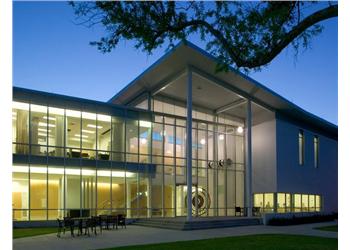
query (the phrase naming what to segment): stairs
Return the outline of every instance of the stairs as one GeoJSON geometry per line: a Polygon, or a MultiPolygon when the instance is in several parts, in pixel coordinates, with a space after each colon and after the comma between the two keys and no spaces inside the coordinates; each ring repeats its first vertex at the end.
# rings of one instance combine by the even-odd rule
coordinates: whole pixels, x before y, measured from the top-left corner
{"type": "Polygon", "coordinates": [[[262,224],[262,219],[255,217],[224,217],[202,218],[197,218],[190,222],[186,221],[185,218],[158,218],[138,219],[132,224],[135,225],[160,228],[178,230],[188,230],[209,229],[213,228],[234,227],[241,226],[258,225],[262,224]]]}

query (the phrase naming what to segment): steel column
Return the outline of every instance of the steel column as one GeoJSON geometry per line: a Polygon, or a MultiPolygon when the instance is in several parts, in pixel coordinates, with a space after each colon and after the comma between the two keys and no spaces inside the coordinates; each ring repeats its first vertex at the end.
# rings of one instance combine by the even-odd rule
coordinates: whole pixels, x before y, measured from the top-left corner
{"type": "Polygon", "coordinates": [[[251,128],[252,124],[251,105],[251,101],[247,100],[246,118],[245,127],[245,166],[246,164],[245,173],[245,206],[247,210],[247,216],[250,217],[252,216],[252,133],[251,128]]]}
{"type": "Polygon", "coordinates": [[[187,175],[187,221],[191,221],[192,219],[192,72],[190,66],[187,71],[187,111],[186,132],[187,136],[186,141],[186,147],[187,155],[186,153],[187,175]]]}

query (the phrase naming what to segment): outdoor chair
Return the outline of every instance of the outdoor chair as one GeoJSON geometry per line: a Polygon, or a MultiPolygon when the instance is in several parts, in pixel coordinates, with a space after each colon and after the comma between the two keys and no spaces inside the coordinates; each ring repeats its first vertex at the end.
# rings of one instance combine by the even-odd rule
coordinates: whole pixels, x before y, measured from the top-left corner
{"type": "Polygon", "coordinates": [[[118,222],[116,223],[122,227],[124,226],[125,229],[126,227],[126,216],[123,214],[118,214],[117,216],[118,220],[117,218],[118,222]]]}
{"type": "Polygon", "coordinates": [[[116,215],[110,215],[109,217],[108,215],[109,223],[112,225],[112,229],[118,229],[118,216],[116,215]]]}
{"type": "Polygon", "coordinates": [[[235,207],[235,215],[236,217],[238,212],[239,216],[245,215],[244,214],[244,208],[240,207],[235,207]]]}
{"type": "Polygon", "coordinates": [[[60,237],[62,232],[62,230],[65,235],[65,231],[64,222],[58,218],[57,217],[58,227],[57,237],[60,237]]]}
{"type": "Polygon", "coordinates": [[[102,220],[100,216],[92,216],[92,221],[93,219],[92,225],[91,225],[94,230],[95,234],[97,234],[97,227],[101,228],[100,229],[100,233],[102,233],[102,220]]]}
{"type": "Polygon", "coordinates": [[[73,236],[74,238],[74,221],[69,217],[64,217],[63,222],[63,230],[64,230],[63,232],[65,233],[65,229],[68,228],[70,228],[72,238],[73,236]]]}
{"type": "Polygon", "coordinates": [[[260,212],[261,208],[259,207],[253,207],[252,212],[254,217],[255,216],[260,216],[261,214],[261,210],[260,212]]]}
{"type": "Polygon", "coordinates": [[[100,215],[101,220],[101,224],[105,226],[105,229],[109,230],[110,219],[108,215],[100,215]]]}

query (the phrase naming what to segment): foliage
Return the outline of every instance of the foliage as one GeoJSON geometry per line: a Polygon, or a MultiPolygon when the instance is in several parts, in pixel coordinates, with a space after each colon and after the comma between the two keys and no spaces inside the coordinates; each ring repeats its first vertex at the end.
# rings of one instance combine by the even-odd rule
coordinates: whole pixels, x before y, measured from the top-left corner
{"type": "Polygon", "coordinates": [[[328,221],[333,221],[337,218],[337,214],[333,214],[325,215],[319,214],[321,215],[304,216],[296,217],[298,216],[293,216],[289,218],[273,218],[267,223],[270,225],[278,226],[293,225],[311,223],[323,222],[328,221]]]}
{"type": "Polygon", "coordinates": [[[285,1],[234,2],[224,1],[211,2],[195,1],[186,2],[164,1],[139,2],[135,1],[100,1],[96,2],[70,2],[74,9],[79,24],[90,27],[99,24],[105,27],[106,33],[99,41],[90,42],[102,52],[109,52],[117,46],[121,39],[137,41],[135,46],[149,53],[164,44],[168,44],[168,49],[174,46],[174,43],[180,40],[185,40],[191,35],[199,35],[201,40],[206,44],[206,50],[220,59],[222,63],[218,66],[218,70],[227,70],[229,64],[246,70],[257,69],[268,64],[285,48],[291,44],[297,54],[301,47],[306,49],[310,46],[312,38],[322,32],[322,27],[319,22],[337,16],[338,7],[336,2],[321,3],[317,2],[285,1]]]}

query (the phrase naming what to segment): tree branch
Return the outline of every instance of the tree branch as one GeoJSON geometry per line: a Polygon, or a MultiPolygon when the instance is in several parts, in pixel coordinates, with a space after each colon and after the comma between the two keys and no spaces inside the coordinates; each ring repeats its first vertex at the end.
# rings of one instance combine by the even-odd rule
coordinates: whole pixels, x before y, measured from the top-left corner
{"type": "Polygon", "coordinates": [[[338,5],[333,5],[316,12],[307,17],[286,34],[283,40],[282,40],[274,46],[262,57],[255,58],[249,61],[241,63],[236,61],[237,66],[240,67],[255,68],[269,63],[285,48],[296,38],[309,28],[315,24],[321,21],[334,17],[338,16],[338,5]]]}

